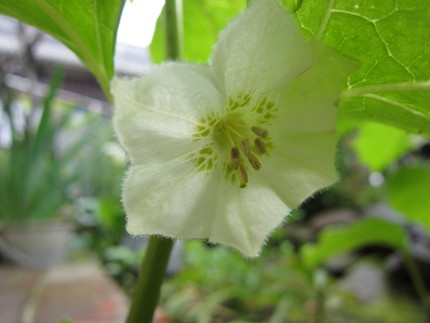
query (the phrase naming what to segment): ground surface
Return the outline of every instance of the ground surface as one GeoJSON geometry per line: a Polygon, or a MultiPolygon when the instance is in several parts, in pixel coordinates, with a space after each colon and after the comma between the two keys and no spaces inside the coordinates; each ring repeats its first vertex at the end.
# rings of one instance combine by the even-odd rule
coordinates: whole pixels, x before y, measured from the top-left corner
{"type": "Polygon", "coordinates": [[[129,300],[119,288],[106,274],[99,265],[93,262],[85,262],[60,266],[44,271],[33,271],[15,267],[0,267],[0,310],[2,323],[58,323],[63,319],[69,319],[74,323],[116,323],[124,322],[129,306],[129,300]]]}

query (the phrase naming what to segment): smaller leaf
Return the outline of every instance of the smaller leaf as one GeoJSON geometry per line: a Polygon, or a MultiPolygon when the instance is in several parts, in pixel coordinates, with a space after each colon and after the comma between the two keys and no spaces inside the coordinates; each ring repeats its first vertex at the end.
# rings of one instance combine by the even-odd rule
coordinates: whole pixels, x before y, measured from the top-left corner
{"type": "Polygon", "coordinates": [[[416,165],[404,168],[389,177],[386,183],[386,189],[388,201],[392,207],[402,212],[406,218],[421,225],[430,233],[430,170],[428,167],[416,165]]]}
{"type": "Polygon", "coordinates": [[[362,163],[368,167],[372,171],[382,171],[394,161],[407,151],[410,147],[409,142],[409,135],[405,132],[401,130],[381,124],[373,123],[362,123],[359,128],[359,133],[353,145],[362,163]]]}
{"type": "Polygon", "coordinates": [[[408,252],[408,239],[405,232],[399,224],[389,222],[375,217],[371,217],[354,223],[347,227],[339,227],[327,229],[323,231],[318,244],[307,243],[301,250],[301,254],[304,262],[308,267],[315,267],[327,260],[331,257],[344,252],[349,252],[361,247],[372,244],[382,245],[391,247],[402,252],[408,252]]]}

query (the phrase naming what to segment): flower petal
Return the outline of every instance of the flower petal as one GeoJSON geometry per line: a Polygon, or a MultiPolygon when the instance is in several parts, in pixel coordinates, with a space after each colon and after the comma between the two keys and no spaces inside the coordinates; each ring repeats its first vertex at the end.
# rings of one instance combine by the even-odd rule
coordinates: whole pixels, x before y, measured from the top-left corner
{"type": "Polygon", "coordinates": [[[292,80],[309,67],[312,61],[312,52],[308,44],[300,33],[292,17],[274,0],[258,0],[249,9],[245,11],[222,32],[214,50],[211,63],[211,68],[220,87],[224,86],[229,95],[234,95],[244,91],[252,93],[257,90],[263,92],[270,91],[292,80]]]}
{"type": "Polygon", "coordinates": [[[133,164],[142,164],[148,162],[156,162],[175,158],[191,151],[195,146],[192,135],[199,123],[200,118],[213,109],[224,107],[222,98],[212,81],[209,69],[205,66],[177,63],[172,63],[160,66],[142,77],[134,79],[113,79],[112,84],[112,92],[115,100],[114,125],[121,144],[125,147],[133,164]]]}
{"type": "Polygon", "coordinates": [[[330,134],[284,135],[281,140],[277,141],[275,148],[271,156],[264,160],[264,164],[260,171],[262,175],[268,181],[269,185],[291,209],[298,207],[303,201],[319,190],[335,183],[339,179],[335,166],[336,138],[336,134],[332,133],[330,134]]]}
{"type": "Polygon", "coordinates": [[[127,224],[127,231],[131,234],[137,235],[144,234],[158,234],[179,239],[190,239],[194,238],[207,239],[212,242],[219,243],[236,248],[248,257],[257,256],[267,236],[282,220],[289,210],[273,191],[258,182],[244,189],[240,189],[237,185],[225,180],[221,174],[214,173],[211,177],[207,173],[195,171],[195,165],[181,158],[175,161],[170,161],[163,164],[151,164],[151,166],[132,166],[125,180],[123,195],[123,200],[128,219],[127,224]]]}
{"type": "Polygon", "coordinates": [[[328,133],[336,131],[337,108],[336,104],[339,99],[340,90],[348,75],[356,69],[357,63],[336,53],[323,45],[318,43],[313,43],[314,55],[314,65],[296,79],[277,91],[274,95],[276,101],[276,105],[279,109],[279,122],[277,126],[281,132],[292,133],[328,133]]]}
{"type": "Polygon", "coordinates": [[[123,201],[127,217],[127,231],[133,235],[146,234],[159,234],[181,239],[194,238],[204,238],[208,237],[213,216],[215,202],[207,192],[212,191],[214,183],[211,183],[211,177],[204,172],[196,171],[196,165],[182,157],[181,158],[162,163],[156,163],[145,166],[131,166],[124,183],[123,196],[123,201]],[[199,207],[206,205],[206,211],[199,207]]]}
{"type": "Polygon", "coordinates": [[[219,192],[219,209],[216,215],[216,219],[213,224],[211,234],[208,240],[215,242],[234,247],[247,257],[254,257],[258,256],[264,243],[271,232],[282,223],[284,217],[291,211],[274,191],[267,185],[267,181],[256,174],[247,187],[243,189],[229,182],[224,182],[223,188],[219,192]]]}

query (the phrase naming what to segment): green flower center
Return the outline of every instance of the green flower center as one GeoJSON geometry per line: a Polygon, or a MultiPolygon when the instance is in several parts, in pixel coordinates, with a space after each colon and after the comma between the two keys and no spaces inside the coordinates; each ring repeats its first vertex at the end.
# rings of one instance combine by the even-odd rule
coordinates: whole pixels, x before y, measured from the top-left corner
{"type": "Polygon", "coordinates": [[[267,127],[271,124],[276,117],[277,111],[274,103],[265,98],[256,100],[250,95],[240,95],[234,98],[230,97],[227,104],[222,114],[213,112],[200,120],[201,124],[197,126],[194,135],[196,141],[204,140],[205,145],[198,153],[193,155],[195,161],[199,170],[210,170],[220,163],[217,163],[218,157],[224,162],[221,165],[225,178],[233,182],[238,182],[240,187],[243,188],[247,186],[249,179],[248,174],[252,171],[258,171],[262,166],[260,159],[263,155],[268,155],[273,146],[267,127]]]}

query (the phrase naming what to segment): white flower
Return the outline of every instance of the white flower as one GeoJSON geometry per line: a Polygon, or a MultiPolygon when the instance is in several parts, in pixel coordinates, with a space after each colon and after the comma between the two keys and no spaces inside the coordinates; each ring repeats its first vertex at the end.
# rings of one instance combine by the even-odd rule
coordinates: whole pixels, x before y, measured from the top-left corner
{"type": "Polygon", "coordinates": [[[131,166],[124,183],[123,201],[128,218],[127,229],[131,234],[157,234],[181,239],[200,238],[234,247],[249,257],[256,256],[269,233],[280,224],[289,212],[317,190],[332,184],[337,180],[334,158],[336,147],[336,102],[341,84],[353,65],[350,61],[317,44],[306,42],[299,32],[292,18],[273,0],[258,0],[253,6],[234,20],[222,34],[216,46],[209,66],[180,63],[163,64],[139,79],[115,79],[112,84],[115,107],[114,124],[120,141],[129,155],[131,166]]]}

